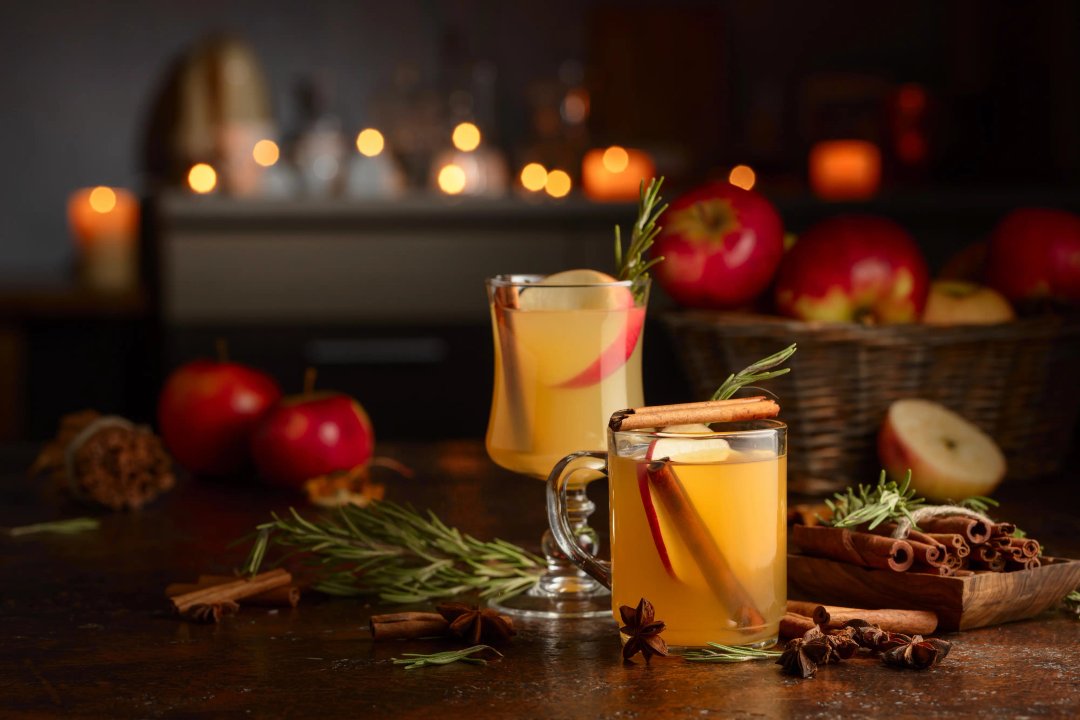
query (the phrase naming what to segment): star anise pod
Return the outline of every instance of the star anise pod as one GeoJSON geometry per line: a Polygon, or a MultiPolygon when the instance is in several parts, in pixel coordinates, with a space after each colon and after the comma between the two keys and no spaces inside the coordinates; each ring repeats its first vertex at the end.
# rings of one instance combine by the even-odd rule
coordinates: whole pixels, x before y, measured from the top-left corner
{"type": "Polygon", "coordinates": [[[853,629],[852,639],[860,646],[875,652],[884,652],[911,642],[911,637],[901,633],[895,633],[883,630],[879,627],[861,619],[854,619],[844,623],[844,629],[853,629]]]}
{"type": "Polygon", "coordinates": [[[183,614],[184,618],[197,622],[204,623],[219,623],[225,616],[235,614],[239,610],[239,606],[235,601],[227,600],[222,602],[209,604],[196,604],[183,614]]]}
{"type": "Polygon", "coordinates": [[[854,639],[855,631],[853,628],[847,627],[826,635],[827,642],[829,643],[836,662],[849,659],[857,653],[860,647],[859,643],[854,639]]]}
{"type": "Polygon", "coordinates": [[[510,616],[501,615],[491,609],[457,602],[439,603],[435,608],[450,624],[449,629],[451,633],[473,645],[485,642],[494,644],[508,642],[510,638],[516,634],[510,616]]]}
{"type": "Polygon", "coordinates": [[[817,669],[817,665],[808,655],[804,648],[805,642],[801,639],[797,638],[788,642],[783,653],[777,662],[787,674],[802,678],[809,678],[815,676],[817,669]]]}
{"type": "Polygon", "coordinates": [[[656,620],[653,605],[643,597],[635,608],[625,605],[620,607],[620,615],[623,622],[620,632],[629,637],[623,647],[623,657],[625,662],[640,652],[648,664],[653,655],[668,656],[667,644],[660,635],[665,627],[665,622],[656,620]]]}
{"type": "Polygon", "coordinates": [[[805,632],[801,641],[801,652],[816,665],[839,662],[839,658],[834,656],[833,648],[826,634],[817,626],[805,632]]]}
{"type": "Polygon", "coordinates": [[[934,638],[925,639],[919,635],[914,635],[908,643],[893,648],[883,654],[882,658],[885,663],[894,667],[920,669],[926,669],[934,666],[946,656],[951,648],[951,644],[947,641],[934,638]]]}

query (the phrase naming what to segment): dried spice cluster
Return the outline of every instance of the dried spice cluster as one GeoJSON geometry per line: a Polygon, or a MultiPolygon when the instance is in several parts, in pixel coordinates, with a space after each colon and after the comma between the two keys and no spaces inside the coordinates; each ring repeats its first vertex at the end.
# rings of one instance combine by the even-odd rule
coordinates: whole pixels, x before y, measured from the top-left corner
{"type": "Polygon", "coordinates": [[[862,649],[880,655],[885,664],[899,668],[926,669],[938,664],[949,652],[951,644],[943,640],[890,632],[862,620],[849,620],[841,629],[831,632],[824,632],[820,626],[809,629],[803,637],[790,640],[778,662],[787,674],[809,679],[815,675],[819,665],[838,663],[852,657],[862,649]]]}

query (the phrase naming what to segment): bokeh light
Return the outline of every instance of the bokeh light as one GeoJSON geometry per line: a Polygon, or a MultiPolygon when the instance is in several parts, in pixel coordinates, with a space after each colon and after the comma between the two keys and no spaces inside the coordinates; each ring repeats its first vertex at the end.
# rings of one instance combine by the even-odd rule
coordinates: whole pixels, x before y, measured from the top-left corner
{"type": "Polygon", "coordinates": [[[99,186],[92,189],[88,197],[88,201],[91,209],[98,213],[104,214],[110,212],[115,208],[117,201],[116,194],[113,189],[103,186],[99,186]]]}
{"type": "Polygon", "coordinates": [[[217,184],[217,174],[213,167],[206,163],[197,163],[189,169],[188,178],[188,183],[190,188],[195,192],[201,194],[205,194],[213,191],[217,184]]]}
{"type": "Polygon", "coordinates": [[[465,189],[466,181],[466,175],[464,170],[456,164],[450,163],[442,167],[439,172],[437,178],[437,182],[440,189],[445,193],[451,195],[456,195],[461,193],[465,189]]]}
{"type": "Polygon", "coordinates": [[[545,190],[550,197],[559,198],[565,197],[571,191],[572,183],[570,176],[564,171],[556,169],[549,172],[546,177],[545,190]]]}
{"type": "Polygon", "coordinates": [[[756,174],[752,168],[746,165],[741,164],[733,167],[730,172],[728,179],[731,184],[736,186],[745,190],[749,190],[754,187],[756,180],[756,174]]]}
{"type": "Polygon", "coordinates": [[[481,141],[481,132],[475,124],[468,122],[464,122],[459,124],[454,128],[452,136],[452,141],[455,148],[463,152],[470,152],[476,149],[479,145],[481,141]]]}
{"type": "Polygon", "coordinates": [[[377,156],[384,150],[385,144],[385,139],[381,132],[373,128],[366,128],[359,132],[356,139],[356,146],[358,151],[363,155],[367,157],[373,157],[377,156]]]}
{"type": "Polygon", "coordinates": [[[532,192],[536,192],[544,189],[548,176],[547,170],[541,164],[533,162],[524,166],[520,175],[520,180],[524,188],[532,192]]]}
{"type": "Polygon", "coordinates": [[[615,173],[620,173],[627,169],[629,162],[629,154],[623,147],[617,146],[611,146],[605,150],[602,159],[604,167],[608,172],[615,173]]]}
{"type": "Polygon", "coordinates": [[[259,165],[263,167],[270,167],[277,163],[280,156],[280,151],[278,145],[273,141],[268,139],[264,139],[257,142],[254,146],[252,154],[254,161],[259,165]]]}

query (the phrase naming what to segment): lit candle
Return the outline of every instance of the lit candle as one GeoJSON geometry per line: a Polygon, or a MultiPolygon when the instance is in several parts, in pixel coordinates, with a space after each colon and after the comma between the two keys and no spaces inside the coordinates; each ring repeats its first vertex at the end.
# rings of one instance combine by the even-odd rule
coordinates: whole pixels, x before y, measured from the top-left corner
{"type": "Polygon", "coordinates": [[[879,190],[881,179],[881,152],[874,143],[860,140],[833,140],[819,142],[812,146],[809,157],[809,180],[814,193],[826,200],[858,200],[870,198],[879,190]]]}
{"type": "Polygon", "coordinates": [[[137,241],[139,221],[139,203],[132,193],[124,189],[100,186],[75,191],[69,198],[68,205],[69,224],[75,238],[80,279],[88,288],[104,292],[122,292],[132,290],[137,284],[137,241]]]}
{"type": "Polygon", "coordinates": [[[649,154],[640,150],[612,146],[605,149],[594,149],[587,152],[582,163],[582,184],[585,194],[593,200],[608,201],[621,201],[637,199],[641,182],[648,182],[655,174],[655,166],[649,154]]]}

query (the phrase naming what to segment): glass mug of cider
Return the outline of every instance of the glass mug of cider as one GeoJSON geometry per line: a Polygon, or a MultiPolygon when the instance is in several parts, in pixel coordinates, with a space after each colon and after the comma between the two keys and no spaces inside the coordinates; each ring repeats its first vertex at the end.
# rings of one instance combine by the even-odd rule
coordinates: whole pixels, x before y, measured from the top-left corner
{"type": "Polygon", "coordinates": [[[762,648],[775,642],[786,602],[786,425],[776,420],[755,420],[722,424],[717,431],[705,425],[631,431],[608,430],[607,453],[577,451],[558,462],[548,478],[548,513],[551,529],[561,548],[578,566],[612,590],[612,613],[618,621],[620,605],[636,606],[642,597],[650,601],[666,627],[663,636],[672,651],[706,646],[708,642],[762,648]],[[611,563],[602,562],[581,548],[572,532],[564,498],[581,476],[595,477],[597,472],[609,476],[611,563]]]}

